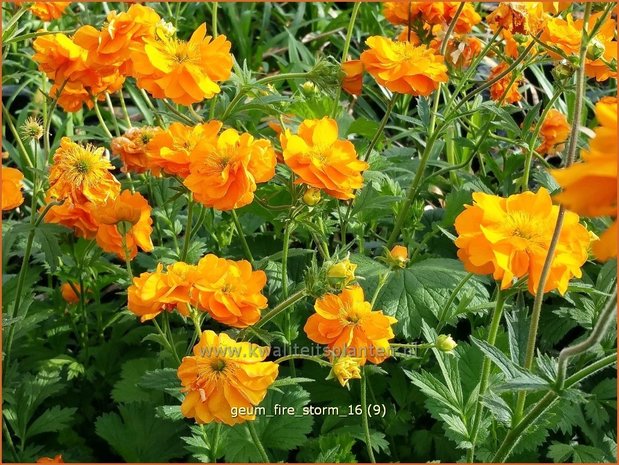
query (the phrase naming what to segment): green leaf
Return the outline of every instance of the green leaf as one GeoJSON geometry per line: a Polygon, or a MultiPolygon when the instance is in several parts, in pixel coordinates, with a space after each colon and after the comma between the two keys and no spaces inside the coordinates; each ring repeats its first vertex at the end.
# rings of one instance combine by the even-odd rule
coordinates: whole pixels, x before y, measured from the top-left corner
{"type": "Polygon", "coordinates": [[[178,378],[176,369],[170,368],[165,368],[163,369],[158,369],[146,372],[140,379],[138,383],[141,388],[150,389],[167,393],[180,400],[182,399],[181,388],[181,384],[178,378]]]}
{"type": "Polygon", "coordinates": [[[145,394],[143,389],[138,384],[146,372],[157,367],[159,363],[155,358],[143,358],[126,361],[122,366],[121,371],[121,379],[115,384],[111,394],[116,403],[140,402],[145,400],[145,394]]]}
{"type": "Polygon", "coordinates": [[[107,413],[102,415],[96,420],[95,427],[96,433],[101,437],[127,462],[166,462],[175,458],[181,458],[184,454],[183,449],[178,437],[186,426],[181,423],[175,423],[157,418],[154,410],[150,405],[134,402],[129,404],[119,406],[119,413],[107,413]]]}
{"type": "MultiPolygon", "coordinates": [[[[300,446],[307,440],[307,436],[312,429],[313,419],[311,415],[304,414],[303,409],[310,402],[309,393],[299,386],[291,387],[287,386],[280,390],[269,390],[266,399],[259,405],[265,409],[265,415],[257,415],[254,425],[262,443],[268,449],[282,450],[287,451],[300,446]],[[291,406],[294,410],[294,415],[276,415],[274,407],[277,404],[285,408],[291,406]]],[[[225,451],[225,458],[227,462],[242,462],[259,461],[260,459],[247,428],[243,423],[228,428],[228,439],[225,451]]]]}
{"type": "MultiPolygon", "coordinates": [[[[395,317],[398,321],[395,327],[397,334],[407,339],[414,339],[420,337],[422,320],[427,322],[431,326],[436,326],[443,307],[447,304],[452,292],[460,282],[468,274],[464,270],[461,263],[457,260],[437,258],[414,263],[409,268],[394,271],[380,293],[375,307],[381,309],[387,314],[395,317]]],[[[469,298],[468,303],[470,307],[487,304],[489,297],[487,289],[477,280],[473,278],[466,283],[455,298],[454,303],[457,306],[463,298],[469,298]]],[[[362,269],[358,274],[367,278],[361,284],[366,290],[366,294],[371,296],[376,285],[377,279],[369,279],[362,269]]],[[[375,269],[375,274],[383,274],[388,270],[384,267],[375,269]]],[[[353,256],[352,262],[359,263],[358,256],[353,256]]],[[[448,324],[453,317],[447,319],[448,324]]]]}
{"type": "Polygon", "coordinates": [[[31,437],[40,434],[60,431],[69,426],[77,409],[75,408],[64,408],[57,406],[55,406],[45,411],[34,420],[27,430],[27,437],[31,437]]]}

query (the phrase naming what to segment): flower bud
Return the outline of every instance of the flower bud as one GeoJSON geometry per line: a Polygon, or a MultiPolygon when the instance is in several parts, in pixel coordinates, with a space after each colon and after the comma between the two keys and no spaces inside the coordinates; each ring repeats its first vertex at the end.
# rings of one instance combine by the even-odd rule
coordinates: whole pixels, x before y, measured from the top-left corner
{"type": "Polygon", "coordinates": [[[337,378],[342,387],[347,386],[349,379],[361,379],[361,372],[360,367],[361,359],[347,356],[339,357],[333,362],[331,371],[326,379],[337,378]]]}
{"type": "Polygon", "coordinates": [[[321,198],[321,193],[319,189],[311,188],[309,188],[305,193],[303,196],[303,201],[306,205],[310,206],[314,206],[320,202],[321,198]]]}
{"type": "Polygon", "coordinates": [[[302,93],[306,96],[311,96],[317,93],[319,91],[318,90],[315,84],[311,81],[306,81],[301,85],[301,89],[302,93]]]}
{"type": "Polygon", "coordinates": [[[340,262],[334,264],[330,266],[327,272],[327,279],[330,285],[336,288],[341,289],[345,287],[353,281],[355,280],[355,272],[357,265],[353,264],[348,258],[340,262]]]}
{"type": "Polygon", "coordinates": [[[565,60],[563,60],[554,67],[551,72],[553,76],[556,80],[564,80],[569,78],[573,75],[577,68],[571,63],[565,60]]]}
{"type": "Polygon", "coordinates": [[[435,347],[439,350],[443,352],[451,352],[456,348],[457,344],[450,335],[440,334],[436,339],[435,343],[435,347]]]}
{"type": "Polygon", "coordinates": [[[81,287],[76,283],[72,283],[72,286],[69,282],[61,284],[61,294],[64,300],[69,304],[77,304],[80,299],[81,287]]]}
{"type": "Polygon", "coordinates": [[[602,57],[605,51],[605,47],[603,43],[597,38],[593,38],[589,43],[587,48],[586,57],[590,60],[596,60],[602,57]]]}
{"type": "Polygon", "coordinates": [[[387,261],[392,267],[397,268],[405,268],[409,260],[408,251],[406,247],[400,245],[396,245],[388,252],[387,257],[387,261]]]}

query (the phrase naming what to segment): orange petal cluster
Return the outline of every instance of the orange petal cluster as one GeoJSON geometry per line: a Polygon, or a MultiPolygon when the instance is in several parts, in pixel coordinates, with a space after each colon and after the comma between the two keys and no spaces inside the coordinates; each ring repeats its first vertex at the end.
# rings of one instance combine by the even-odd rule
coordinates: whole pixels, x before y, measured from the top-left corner
{"type": "Polygon", "coordinates": [[[342,70],[345,75],[342,82],[342,86],[343,90],[352,95],[361,95],[362,91],[363,77],[363,63],[359,60],[350,60],[342,63],[342,70]]]}
{"type": "Polygon", "coordinates": [[[153,138],[162,132],[161,128],[151,127],[132,127],[125,134],[119,137],[115,137],[111,142],[111,148],[112,154],[120,158],[123,164],[122,172],[142,173],[148,171],[152,165],[150,153],[150,143],[153,138]]]}
{"type": "Polygon", "coordinates": [[[544,7],[542,2],[501,2],[496,9],[487,16],[486,20],[493,30],[497,30],[500,27],[513,34],[537,34],[542,27],[547,16],[545,13],[544,7]]]}
{"type": "Polygon", "coordinates": [[[362,53],[360,58],[367,72],[372,75],[379,84],[394,92],[419,96],[427,96],[437,89],[439,84],[448,80],[447,69],[444,63],[444,57],[424,45],[416,46],[409,42],[394,41],[380,36],[372,36],[365,41],[369,48],[362,53]]]}
{"type": "Polygon", "coordinates": [[[553,155],[561,152],[564,143],[569,135],[571,128],[565,115],[556,109],[550,109],[547,113],[540,127],[539,135],[541,139],[541,145],[535,150],[539,153],[545,155],[553,155]]]}
{"type": "Polygon", "coordinates": [[[379,364],[391,355],[389,340],[395,337],[391,326],[397,322],[395,318],[385,315],[380,311],[373,311],[370,303],[365,301],[363,290],[359,285],[344,288],[340,294],[327,294],[317,300],[314,307],[316,313],[309,317],[304,327],[305,332],[310,340],[322,344],[326,344],[332,353],[338,356],[347,356],[359,358],[362,365],[367,361],[379,364]]]}
{"type": "Polygon", "coordinates": [[[217,83],[229,79],[233,62],[230,52],[231,44],[223,34],[214,39],[206,34],[206,25],[202,24],[194,32],[189,41],[185,42],[170,34],[146,39],[144,48],[135,57],[134,70],[138,85],[156,98],[167,98],[178,104],[187,105],[214,97],[221,89],[217,83]]]}
{"type": "Polygon", "coordinates": [[[29,9],[32,13],[34,15],[43,21],[48,22],[60,18],[63,14],[65,10],[72,2],[34,2],[29,9]]]}
{"type": "Polygon", "coordinates": [[[33,47],[36,52],[33,58],[40,68],[53,82],[50,95],[58,98],[58,104],[66,111],[72,112],[77,111],[85,104],[92,109],[94,99],[103,100],[106,93],[114,93],[122,87],[126,76],[131,74],[136,56],[144,47],[144,42],[147,37],[154,37],[157,25],[162,20],[153,9],[135,3],[126,12],[118,13],[113,11],[108,14],[106,24],[99,30],[91,26],[81,26],[71,38],[62,33],[43,35],[34,40],[33,47]]]}
{"type": "Polygon", "coordinates": [[[187,394],[181,406],[181,411],[185,417],[192,418],[199,424],[215,422],[232,425],[255,419],[252,407],[257,406],[265,397],[268,389],[277,377],[279,367],[275,362],[264,362],[269,353],[269,347],[262,347],[246,342],[236,342],[224,333],[218,334],[212,331],[203,331],[199,343],[194,347],[192,356],[184,357],[177,374],[187,394]]]}
{"type": "Polygon", "coordinates": [[[319,120],[305,120],[300,124],[296,136],[288,128],[280,137],[284,160],[287,166],[300,178],[295,181],[321,190],[338,199],[346,200],[354,198],[354,190],[362,187],[363,183],[362,171],[366,170],[369,166],[366,162],[359,160],[354,145],[349,140],[339,140],[338,135],[338,126],[335,120],[325,117],[319,120]]]}
{"type": "Polygon", "coordinates": [[[151,208],[145,198],[139,193],[134,194],[127,190],[120,193],[120,184],[110,171],[114,167],[104,156],[104,148],[96,148],[90,145],[82,146],[64,137],[54,155],[49,177],[50,186],[46,194],[46,202],[60,202],[49,209],[45,217],[45,222],[61,224],[74,230],[78,236],[90,239],[96,238],[98,244],[104,251],[114,253],[122,260],[126,260],[125,248],[130,259],[136,257],[138,245],[144,252],[152,251],[153,247],[150,237],[152,230],[151,208]]]}
{"type": "Polygon", "coordinates": [[[11,210],[18,207],[23,203],[24,199],[22,192],[23,184],[23,173],[17,169],[3,166],[1,171],[2,197],[1,203],[2,211],[11,210]]]}
{"type": "Polygon", "coordinates": [[[97,244],[106,252],[114,253],[122,260],[136,258],[138,245],[144,252],[150,252],[154,248],[151,240],[152,224],[151,213],[152,209],[145,198],[139,193],[133,193],[126,189],[118,196],[110,199],[93,209],[94,217],[98,224],[98,229],[96,235],[97,244]]]}
{"type": "MultiPolygon", "coordinates": [[[[565,19],[558,17],[550,18],[545,24],[540,40],[559,49],[567,56],[578,56],[583,30],[589,32],[600,19],[602,13],[594,13],[590,18],[585,27],[583,19],[574,20],[569,13],[565,19]]],[[[593,78],[600,82],[616,76],[616,71],[611,70],[608,64],[617,59],[616,20],[609,18],[602,24],[597,33],[590,41],[603,49],[601,56],[595,60],[587,56],[585,63],[585,73],[588,77],[593,78]]],[[[561,54],[550,52],[551,57],[558,60],[562,59],[561,54]]]]}
{"type": "MultiPolygon", "coordinates": [[[[448,25],[454,17],[460,5],[460,2],[418,2],[395,1],[383,3],[383,14],[388,21],[395,25],[408,25],[409,19],[413,21],[417,20],[429,26],[440,24],[448,25]]],[[[458,33],[463,33],[470,32],[474,26],[481,22],[481,16],[475,11],[475,6],[471,3],[466,3],[458,18],[454,30],[458,33]]]]}
{"type": "Polygon", "coordinates": [[[158,264],[155,272],[144,272],[138,277],[134,277],[132,285],[128,289],[128,309],[139,317],[142,322],[153,319],[163,311],[178,310],[181,315],[188,316],[192,285],[188,278],[194,267],[183,262],[178,262],[167,266],[165,272],[162,264],[158,264]]]}
{"type": "Polygon", "coordinates": [[[167,129],[155,135],[148,145],[149,165],[154,174],[164,173],[185,178],[190,174],[190,162],[196,155],[196,149],[199,143],[207,144],[216,142],[217,134],[222,126],[221,122],[213,120],[194,126],[189,126],[176,122],[172,123],[167,129]]]}
{"type": "MultiPolygon", "coordinates": [[[[455,225],[458,236],[455,243],[458,248],[458,256],[463,262],[467,271],[478,274],[492,274],[495,280],[500,280],[502,289],[509,288],[515,279],[528,276],[528,289],[533,295],[537,291],[541,273],[548,251],[559,211],[559,207],[552,204],[552,200],[547,190],[540,188],[537,194],[529,191],[504,198],[479,192],[473,194],[473,205],[467,205],[464,211],[456,218],[455,225]]],[[[564,294],[572,277],[581,277],[581,267],[587,261],[590,237],[586,228],[579,223],[579,215],[567,211],[544,292],[548,292],[557,289],[564,294]]]]}
{"type": "MultiPolygon", "coordinates": [[[[514,71],[511,71],[500,79],[490,87],[490,95],[492,99],[503,104],[508,103],[512,104],[518,102],[523,98],[519,91],[522,80],[519,76],[512,82],[514,71]]],[[[503,62],[492,68],[488,79],[492,80],[506,71],[509,67],[507,63],[503,62]]]]}
{"type": "Polygon", "coordinates": [[[215,138],[201,140],[196,146],[190,161],[189,173],[184,183],[192,192],[196,200],[209,207],[224,211],[232,210],[250,204],[253,200],[258,183],[264,183],[275,176],[276,156],[270,141],[263,139],[256,139],[248,133],[240,133],[233,129],[227,129],[215,138]]]}
{"type": "Polygon", "coordinates": [[[244,260],[239,261],[227,260],[211,254],[204,256],[195,266],[180,262],[168,266],[165,272],[161,263],[155,272],[143,273],[134,280],[128,291],[128,308],[144,321],[156,317],[161,311],[177,309],[184,316],[189,314],[189,304],[201,311],[208,312],[214,320],[226,325],[241,328],[254,324],[260,319],[261,311],[267,307],[267,298],[261,293],[266,283],[266,274],[261,270],[253,271],[250,263],[244,260]]]}
{"type": "MultiPolygon", "coordinates": [[[[551,173],[563,189],[555,198],[569,209],[581,215],[590,217],[609,216],[616,218],[617,214],[617,149],[619,141],[617,130],[617,99],[613,97],[604,97],[596,104],[595,113],[599,126],[595,128],[595,137],[590,141],[588,150],[582,149],[581,154],[582,161],[564,169],[551,170],[551,173]]],[[[593,243],[593,250],[595,255],[599,260],[604,261],[617,256],[617,226],[615,220],[609,228],[600,236],[600,240],[593,243]]]]}

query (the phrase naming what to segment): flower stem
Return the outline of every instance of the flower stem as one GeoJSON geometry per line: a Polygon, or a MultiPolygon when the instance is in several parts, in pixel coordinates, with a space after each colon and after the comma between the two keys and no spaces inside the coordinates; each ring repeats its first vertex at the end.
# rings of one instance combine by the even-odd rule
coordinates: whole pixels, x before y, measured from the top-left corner
{"type": "Polygon", "coordinates": [[[367,451],[369,458],[372,463],[376,463],[374,455],[371,441],[371,437],[369,429],[368,409],[367,402],[367,372],[363,366],[362,370],[363,372],[361,378],[360,387],[361,391],[360,396],[362,412],[362,425],[364,432],[367,451]]]}
{"type": "Polygon", "coordinates": [[[212,5],[212,9],[211,13],[212,19],[212,23],[211,27],[212,33],[213,38],[216,38],[218,35],[218,2],[213,2],[212,5]]]}
{"type": "MultiPolygon", "coordinates": [[[[554,391],[549,391],[530,410],[507,434],[495,455],[492,459],[490,463],[503,463],[509,456],[512,451],[529,427],[537,421],[539,417],[549,409],[560,396],[554,391]]],[[[579,371],[567,379],[564,386],[566,389],[571,387],[591,375],[616,363],[616,353],[613,353],[595,362],[579,371]]]]}
{"type": "MultiPolygon", "coordinates": [[[[286,224],[284,230],[282,256],[282,295],[285,300],[288,296],[288,275],[287,268],[289,249],[290,237],[293,227],[293,221],[291,218],[286,224]]],[[[292,346],[292,329],[291,324],[290,311],[287,311],[284,316],[285,319],[284,326],[286,332],[287,346],[292,346]]],[[[292,376],[296,376],[296,369],[292,358],[290,361],[290,368],[292,376]]],[[[292,304],[289,309],[292,310],[292,304]]]]}
{"type": "MultiPolygon", "coordinates": [[[[481,399],[487,389],[491,370],[491,361],[486,355],[483,362],[478,395],[478,399],[474,416],[470,439],[471,447],[467,452],[467,462],[473,462],[474,458],[474,450],[476,443],[479,428],[481,421],[483,406],[481,399]]],[[[507,295],[498,287],[497,294],[497,298],[487,339],[487,343],[494,346],[503,312],[505,301],[507,295]]]]}
{"type": "Polygon", "coordinates": [[[296,303],[302,299],[307,296],[306,289],[301,289],[289,297],[284,301],[267,313],[253,326],[256,328],[260,328],[269,321],[292,305],[296,303]]]}
{"type": "Polygon", "coordinates": [[[607,332],[611,323],[614,319],[614,315],[616,310],[617,290],[615,287],[614,292],[603,311],[601,313],[596,324],[588,338],[581,342],[565,348],[561,350],[558,359],[558,369],[557,386],[562,389],[567,369],[569,359],[590,350],[594,346],[599,343],[607,332]]]}
{"type": "Polygon", "coordinates": [[[119,92],[119,95],[121,107],[127,126],[127,128],[131,128],[132,126],[130,116],[127,109],[126,104],[123,93],[123,92],[122,88],[119,92]]]}
{"type": "Polygon", "coordinates": [[[216,463],[218,455],[217,454],[218,446],[221,430],[221,423],[217,423],[215,427],[215,430],[211,446],[211,458],[213,463],[216,463]]]}
{"type": "MultiPolygon", "coordinates": [[[[565,212],[565,208],[561,205],[559,209],[555,226],[541,273],[533,304],[524,365],[525,369],[530,370],[533,364],[539,320],[542,308],[544,292],[549,275],[562,228],[565,212]]],[[[587,36],[583,33],[580,46],[579,61],[580,65],[576,75],[576,91],[571,132],[567,148],[566,167],[570,166],[574,161],[576,156],[579,128],[585,92],[585,61],[588,42],[587,36]]],[[[516,423],[523,414],[526,400],[526,391],[519,391],[514,416],[516,423]]],[[[583,24],[587,24],[590,16],[592,4],[587,2],[584,13],[583,24]]]]}
{"type": "Polygon", "coordinates": [[[372,151],[376,145],[385,128],[394,106],[397,99],[399,95],[394,93],[388,103],[386,108],[385,113],[368,147],[363,155],[363,156],[359,158],[363,161],[367,161],[372,151]]]}
{"type": "Polygon", "coordinates": [[[391,274],[390,270],[388,272],[381,275],[380,275],[378,283],[371,300],[371,306],[373,309],[380,292],[388,280],[391,274]]]}
{"type": "Polygon", "coordinates": [[[254,265],[254,259],[243,232],[242,227],[239,220],[235,210],[231,210],[231,215],[237,231],[237,233],[241,242],[245,255],[252,265],[252,268],[254,265]]]}
{"type": "Polygon", "coordinates": [[[271,463],[265,449],[257,433],[254,425],[252,421],[248,421],[246,424],[252,438],[252,440],[258,451],[263,463],[271,463]]]}
{"type": "Polygon", "coordinates": [[[109,139],[113,139],[113,135],[108,128],[103,118],[98,105],[96,97],[93,97],[93,104],[96,115],[104,132],[109,139]]]}
{"type": "Polygon", "coordinates": [[[174,347],[164,332],[161,327],[157,322],[156,319],[152,319],[153,323],[163,340],[169,351],[174,357],[179,365],[180,365],[181,361],[174,347]]]}
{"type": "Polygon", "coordinates": [[[188,210],[187,218],[187,222],[183,247],[182,252],[180,258],[182,262],[186,260],[191,238],[192,227],[193,215],[193,207],[194,205],[192,193],[189,193],[187,208],[188,210]]]}

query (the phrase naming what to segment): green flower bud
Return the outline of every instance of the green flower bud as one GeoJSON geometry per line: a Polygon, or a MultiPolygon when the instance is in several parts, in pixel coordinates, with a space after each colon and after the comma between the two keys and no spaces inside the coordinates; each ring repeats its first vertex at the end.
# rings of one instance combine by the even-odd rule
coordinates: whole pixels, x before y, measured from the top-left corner
{"type": "Polygon", "coordinates": [[[440,334],[436,339],[435,343],[435,347],[439,350],[445,352],[450,352],[454,350],[457,344],[450,335],[440,334]]]}

